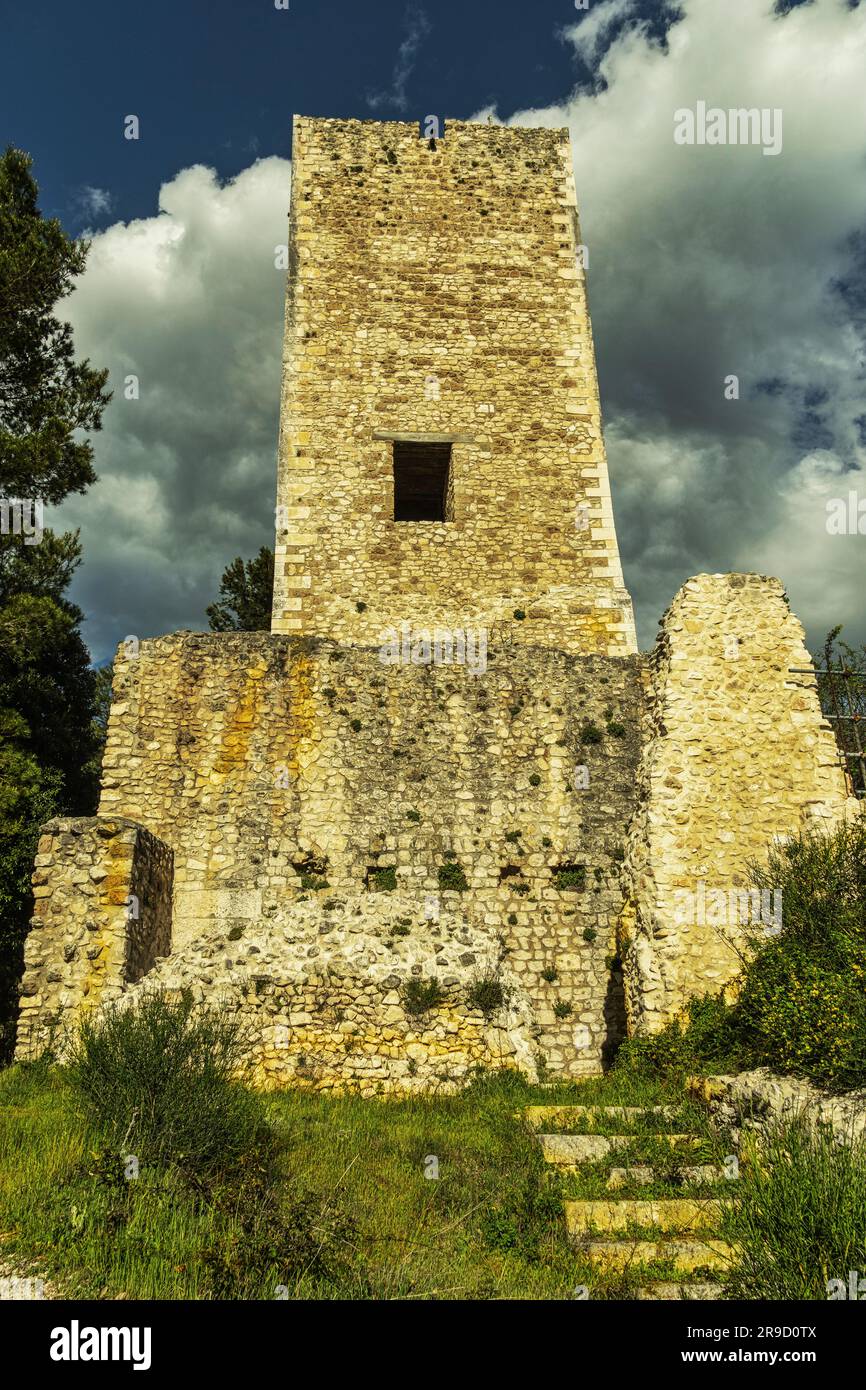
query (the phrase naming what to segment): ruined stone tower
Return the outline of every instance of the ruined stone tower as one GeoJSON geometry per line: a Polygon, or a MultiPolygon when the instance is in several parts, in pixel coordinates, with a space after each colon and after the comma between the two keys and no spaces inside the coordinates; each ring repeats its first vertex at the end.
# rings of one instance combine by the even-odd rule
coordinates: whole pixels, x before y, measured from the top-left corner
{"type": "Polygon", "coordinates": [[[26,1058],[70,1035],[83,1012],[155,984],[243,1014],[251,1027],[251,1060],[262,1083],[381,1092],[461,1085],[476,1064],[581,1076],[603,1067],[626,1032],[656,1031],[696,994],[714,991],[738,974],[745,934],[738,917],[708,915],[703,902],[751,904],[750,873],[771,840],[854,813],[856,806],[820,706],[801,629],[777,580],[754,574],[701,575],[686,581],[663,618],[655,651],[638,655],[613,527],[567,133],[454,123],[433,143],[409,125],[299,119],[296,123],[278,487],[276,566],[272,632],[176,633],[118,648],[98,816],[49,822],[38,844],[17,1049],[26,1058]],[[461,661],[458,632],[484,632],[484,662],[461,661]],[[383,634],[406,627],[412,640],[386,661],[383,634]],[[436,1002],[418,1012],[410,992],[421,988],[436,1002]]]}
{"type": "Polygon", "coordinates": [[[273,632],[325,634],[350,643],[378,642],[383,630],[407,620],[416,628],[479,626],[529,644],[585,654],[622,655],[636,651],[631,601],[624,587],[611,506],[568,131],[448,123],[444,140],[419,138],[418,125],[295,118],[291,230],[280,441],[273,632]]]}

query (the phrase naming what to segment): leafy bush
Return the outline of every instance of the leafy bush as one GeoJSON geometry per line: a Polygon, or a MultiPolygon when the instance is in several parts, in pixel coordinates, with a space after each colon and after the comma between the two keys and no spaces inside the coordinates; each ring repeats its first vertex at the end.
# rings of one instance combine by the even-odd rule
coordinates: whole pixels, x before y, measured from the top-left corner
{"type": "Polygon", "coordinates": [[[460,892],[467,891],[469,886],[463,868],[457,862],[448,862],[439,866],[438,873],[438,881],[440,889],[444,891],[449,890],[460,892]]]}
{"type": "Polygon", "coordinates": [[[653,1071],[683,1071],[694,1068],[733,1070],[761,1066],[809,1078],[827,1088],[843,1090],[866,1084],[866,820],[861,819],[827,834],[813,832],[795,837],[769,853],[767,867],[753,868],[753,886],[782,895],[782,930],[773,937],[754,935],[733,1004],[727,1005],[720,994],[690,1001],[684,1017],[653,1037],[629,1040],[620,1051],[618,1065],[653,1071]]]}
{"type": "Polygon", "coordinates": [[[737,1260],[730,1274],[729,1295],[734,1298],[758,1300],[826,1300],[832,1291],[828,1281],[839,1280],[847,1290],[850,1271],[866,1269],[866,1146],[862,1141],[852,1147],[837,1142],[826,1127],[812,1129],[801,1118],[771,1131],[751,1162],[741,1164],[735,1202],[726,1209],[721,1233],[733,1244],[737,1260]]]}
{"type": "Polygon", "coordinates": [[[470,985],[467,991],[467,1001],[471,1008],[480,1010],[485,1016],[489,1016],[504,1006],[508,1001],[508,993],[496,972],[490,972],[475,979],[470,985]]]}
{"type": "Polygon", "coordinates": [[[407,1013],[413,1016],[418,1016],[438,1006],[445,998],[437,977],[430,977],[426,980],[413,975],[405,984],[402,994],[404,1008],[407,1013]]]}
{"type": "Polygon", "coordinates": [[[396,890],[397,884],[395,867],[382,867],[370,871],[368,875],[368,889],[375,892],[388,892],[396,890]]]}
{"type": "Polygon", "coordinates": [[[69,1060],[68,1076],[100,1138],[113,1150],[135,1155],[141,1164],[173,1165],[200,1176],[228,1170],[255,1151],[265,1149],[268,1134],[260,1097],[235,1081],[247,1044],[238,1018],[195,1005],[188,993],[176,1001],[150,990],[125,1009],[116,1005],[84,1020],[69,1060]]]}
{"type": "Polygon", "coordinates": [[[586,880],[586,870],[584,865],[562,865],[554,872],[553,883],[554,887],[561,890],[574,889],[581,891],[585,888],[586,880]]]}
{"type": "Polygon", "coordinates": [[[681,1077],[690,1072],[702,1069],[736,1071],[747,1064],[737,1039],[733,1021],[733,1011],[726,1003],[721,993],[690,999],[682,1019],[675,1020],[658,1033],[630,1038],[623,1043],[617,1055],[616,1069],[645,1077],[681,1077]]]}

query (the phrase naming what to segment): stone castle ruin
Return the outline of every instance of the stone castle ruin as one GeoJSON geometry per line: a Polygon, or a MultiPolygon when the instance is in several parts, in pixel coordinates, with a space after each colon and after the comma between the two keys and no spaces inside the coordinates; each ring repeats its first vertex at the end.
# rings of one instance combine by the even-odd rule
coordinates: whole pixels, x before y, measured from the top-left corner
{"type": "Polygon", "coordinates": [[[750,866],[777,836],[835,823],[855,807],[830,727],[822,717],[803,637],[779,581],[752,574],[700,575],[686,582],[664,617],[655,651],[640,655],[614,529],[568,132],[449,122],[444,140],[423,139],[412,124],[296,118],[278,477],[272,632],[171,635],[119,648],[98,816],[49,822],[39,842],[18,1036],[20,1058],[60,1045],[84,1011],[157,984],[242,1013],[251,1027],[251,1061],[262,1084],[355,1088],[367,1093],[459,1084],[478,1063],[577,1076],[600,1071],[626,1033],[658,1029],[694,994],[718,989],[736,974],[744,933],[767,921],[750,883],[750,866]]]}

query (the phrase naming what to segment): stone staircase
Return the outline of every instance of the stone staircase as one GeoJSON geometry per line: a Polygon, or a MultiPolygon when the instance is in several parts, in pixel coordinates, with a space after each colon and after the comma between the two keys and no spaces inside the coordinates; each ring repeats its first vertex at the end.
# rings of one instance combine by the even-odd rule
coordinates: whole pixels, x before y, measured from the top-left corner
{"type": "Polygon", "coordinates": [[[565,1220],[570,1239],[604,1280],[627,1279],[631,1297],[643,1300],[714,1300],[724,1296],[717,1272],[725,1271],[731,1260],[731,1248],[716,1235],[724,1193],[721,1165],[698,1161],[706,1140],[683,1125],[677,1106],[564,1105],[527,1107],[523,1116],[537,1134],[546,1161],[555,1167],[566,1193],[570,1183],[596,1191],[600,1184],[610,1196],[564,1197],[565,1220]],[[651,1196],[640,1196],[645,1188],[654,1188],[651,1196]]]}

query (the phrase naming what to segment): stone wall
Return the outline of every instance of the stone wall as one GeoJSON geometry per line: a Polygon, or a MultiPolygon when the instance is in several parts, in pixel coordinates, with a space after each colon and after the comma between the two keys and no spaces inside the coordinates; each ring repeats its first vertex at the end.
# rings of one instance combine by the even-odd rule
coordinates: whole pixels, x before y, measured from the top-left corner
{"type": "Polygon", "coordinates": [[[295,118],[290,251],[279,447],[274,632],[326,635],[344,643],[377,643],[383,630],[407,620],[417,629],[481,627],[517,642],[588,653],[625,654],[637,651],[631,603],[623,584],[609,489],[568,131],[448,123],[445,139],[430,142],[411,124],[295,118]],[[451,515],[447,521],[394,521],[393,440],[412,436],[452,440],[451,515]]]}
{"type": "Polygon", "coordinates": [[[866,1090],[862,1089],[839,1095],[823,1091],[806,1079],[775,1074],[764,1067],[736,1075],[693,1078],[688,1085],[692,1094],[707,1103],[717,1120],[731,1130],[734,1138],[739,1143],[743,1129],[764,1135],[777,1126],[802,1117],[810,1127],[828,1126],[839,1143],[852,1144],[866,1139],[866,1090]]]}
{"type": "Polygon", "coordinates": [[[245,1057],[250,1078],[265,1090],[288,1084],[306,1089],[356,1091],[366,1094],[455,1089],[469,1079],[474,1068],[514,1067],[535,1080],[538,1030],[530,1005],[496,935],[478,922],[467,908],[442,912],[438,921],[428,922],[417,900],[395,892],[344,897],[323,893],[285,904],[268,917],[229,929],[211,927],[159,965],[128,997],[130,1004],[144,990],[159,987],[175,998],[182,991],[240,1024],[246,1042],[245,1057]],[[436,992],[413,999],[412,985],[436,992]]]}
{"type": "Polygon", "coordinates": [[[639,658],[582,658],[515,645],[491,650],[486,672],[474,676],[466,666],[383,666],[378,650],[258,633],[173,636],[142,643],[137,658],[118,653],[100,813],[126,816],[146,826],[175,851],[174,943],[179,950],[214,926],[245,926],[307,892],[359,893],[389,882],[435,911],[472,904],[487,927],[504,932],[512,965],[542,1024],[541,1048],[551,1066],[579,1073],[596,1070],[623,1030],[622,993],[615,958],[615,924],[622,905],[619,874],[633,795],[642,694],[639,658]]]}
{"type": "Polygon", "coordinates": [[[36,1055],[50,1044],[62,1046],[64,1037],[79,1019],[81,1011],[120,996],[126,985],[144,977],[171,948],[172,851],[140,825],[119,817],[52,820],[42,830],[33,877],[34,915],[26,942],[17,1053],[20,1058],[36,1055]]]}
{"type": "Polygon", "coordinates": [[[764,862],[773,837],[785,838],[811,826],[830,828],[844,815],[857,813],[830,726],[822,717],[813,674],[798,674],[792,668],[812,669],[799,620],[791,613],[780,581],[756,574],[700,575],[685,584],[662,619],[658,643],[650,661],[650,686],[638,779],[639,808],[631,827],[625,879],[629,899],[621,927],[631,1032],[656,1031],[680,1011],[690,995],[717,991],[739,972],[741,952],[751,931],[775,930],[785,905],[776,897],[759,904],[748,896],[753,880],[751,861],[764,862]]]}

